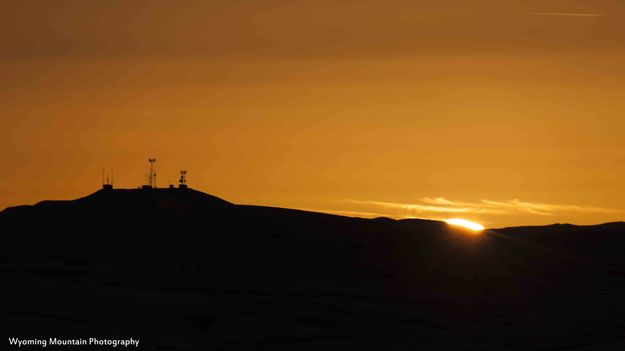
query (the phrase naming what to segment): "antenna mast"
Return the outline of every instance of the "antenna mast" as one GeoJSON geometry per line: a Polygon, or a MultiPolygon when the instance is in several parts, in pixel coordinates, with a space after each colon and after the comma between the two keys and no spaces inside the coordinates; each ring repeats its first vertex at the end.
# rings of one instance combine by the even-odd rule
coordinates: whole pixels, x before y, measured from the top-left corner
{"type": "Polygon", "coordinates": [[[180,189],[184,189],[188,188],[187,183],[187,177],[186,179],[187,171],[185,170],[181,170],[180,172],[179,187],[180,189]]]}
{"type": "Polygon", "coordinates": [[[107,174],[104,167],[102,169],[102,188],[106,190],[110,190],[113,189],[112,170],[112,166],[111,169],[111,174],[107,174]]]}
{"type": "Polygon", "coordinates": [[[150,164],[150,168],[148,176],[148,184],[150,188],[156,188],[156,166],[155,168],[156,159],[154,158],[149,158],[148,160],[150,164]]]}

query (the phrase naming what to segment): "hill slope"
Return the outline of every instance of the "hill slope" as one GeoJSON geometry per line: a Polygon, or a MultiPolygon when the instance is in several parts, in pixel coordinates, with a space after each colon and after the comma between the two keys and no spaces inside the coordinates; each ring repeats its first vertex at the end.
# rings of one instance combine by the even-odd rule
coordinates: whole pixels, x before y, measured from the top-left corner
{"type": "Polygon", "coordinates": [[[339,350],[350,349],[467,349],[478,348],[533,349],[587,347],[597,349],[623,346],[625,281],[623,259],[625,224],[617,223],[589,227],[561,226],[510,228],[488,231],[477,235],[450,228],[445,223],[425,220],[362,219],[278,208],[236,205],[194,190],[104,190],[74,201],[45,201],[36,205],[11,208],[0,213],[0,273],[3,281],[2,318],[9,322],[8,336],[61,337],[115,336],[141,338],[146,348],[204,349],[339,350]]]}

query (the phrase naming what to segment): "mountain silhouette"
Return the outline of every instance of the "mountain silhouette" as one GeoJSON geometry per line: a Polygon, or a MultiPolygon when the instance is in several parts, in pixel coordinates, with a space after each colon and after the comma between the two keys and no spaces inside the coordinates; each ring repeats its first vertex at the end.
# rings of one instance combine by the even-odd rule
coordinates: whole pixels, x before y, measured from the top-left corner
{"type": "Polygon", "coordinates": [[[211,350],[359,350],[556,349],[613,349],[625,346],[625,222],[592,226],[559,225],[494,229],[475,234],[432,220],[363,219],[289,209],[235,204],[192,189],[106,189],[73,201],[44,201],[35,205],[12,207],[0,212],[2,295],[1,313],[6,337],[140,338],[142,349],[211,350]]]}

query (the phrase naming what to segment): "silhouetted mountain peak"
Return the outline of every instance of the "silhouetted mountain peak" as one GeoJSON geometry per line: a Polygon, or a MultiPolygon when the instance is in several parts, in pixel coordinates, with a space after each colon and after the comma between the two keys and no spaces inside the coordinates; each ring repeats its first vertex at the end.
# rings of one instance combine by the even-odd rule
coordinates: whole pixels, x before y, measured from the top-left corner
{"type": "Polygon", "coordinates": [[[192,189],[164,188],[160,189],[119,189],[107,190],[103,189],[85,197],[75,200],[75,202],[90,203],[103,202],[101,203],[127,201],[147,201],[159,203],[176,201],[189,206],[197,205],[208,206],[229,206],[233,204],[216,196],[192,189]]]}
{"type": "Polygon", "coordinates": [[[104,214],[109,213],[114,215],[123,213],[127,215],[134,214],[139,215],[150,213],[186,214],[201,213],[211,210],[226,209],[235,206],[231,203],[215,196],[191,189],[164,188],[162,189],[103,189],[87,196],[73,200],[46,200],[33,205],[10,207],[1,212],[0,215],[43,214],[56,214],[68,211],[75,214],[85,215],[90,214],[104,214]]]}

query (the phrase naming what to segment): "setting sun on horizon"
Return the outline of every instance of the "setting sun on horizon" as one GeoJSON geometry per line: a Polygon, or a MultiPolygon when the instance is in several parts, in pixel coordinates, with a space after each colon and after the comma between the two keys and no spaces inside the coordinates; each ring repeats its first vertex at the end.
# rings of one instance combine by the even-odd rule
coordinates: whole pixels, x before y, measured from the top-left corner
{"type": "Polygon", "coordinates": [[[486,228],[485,227],[475,222],[464,219],[456,218],[452,219],[448,219],[444,221],[451,225],[460,227],[471,230],[471,231],[478,232],[482,231],[486,228]]]}

